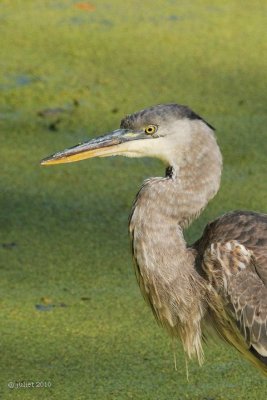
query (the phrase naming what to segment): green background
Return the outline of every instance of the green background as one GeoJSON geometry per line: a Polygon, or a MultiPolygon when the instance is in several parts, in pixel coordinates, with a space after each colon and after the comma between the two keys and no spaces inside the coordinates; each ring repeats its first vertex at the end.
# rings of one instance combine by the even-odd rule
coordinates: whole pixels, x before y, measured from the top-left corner
{"type": "Polygon", "coordinates": [[[220,192],[186,235],[191,242],[198,237],[209,220],[231,209],[252,209],[266,212],[266,157],[267,151],[266,78],[267,72],[266,1],[217,0],[95,1],[91,3],[64,0],[0,0],[0,113],[1,161],[0,194],[1,198],[0,245],[0,322],[1,326],[0,355],[0,399],[173,399],[178,400],[267,399],[267,383],[258,371],[241,359],[234,350],[213,343],[205,349],[206,361],[202,369],[194,362],[189,363],[189,383],[186,378],[185,360],[181,348],[177,344],[177,372],[174,368],[172,342],[157,325],[140,295],[133,273],[127,227],[127,218],[133,199],[143,179],[165,173],[159,161],[148,159],[133,160],[120,158],[100,159],[49,168],[40,167],[38,160],[56,151],[116,128],[124,115],[154,104],[176,102],[188,105],[216,127],[218,140],[224,156],[224,172],[220,192]],[[8,388],[8,382],[51,382],[51,388],[8,388]]]}

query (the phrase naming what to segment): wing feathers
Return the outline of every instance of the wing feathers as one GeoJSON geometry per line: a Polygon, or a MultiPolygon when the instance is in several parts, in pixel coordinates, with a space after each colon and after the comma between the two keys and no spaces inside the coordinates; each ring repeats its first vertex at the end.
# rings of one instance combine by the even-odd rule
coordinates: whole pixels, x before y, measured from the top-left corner
{"type": "Polygon", "coordinates": [[[210,282],[220,296],[224,308],[227,314],[236,322],[236,326],[247,344],[247,349],[244,349],[244,354],[248,349],[252,355],[265,364],[267,359],[267,289],[257,273],[257,264],[253,252],[249,250],[238,242],[233,240],[223,243],[212,244],[204,253],[203,264],[203,268],[210,282]]]}

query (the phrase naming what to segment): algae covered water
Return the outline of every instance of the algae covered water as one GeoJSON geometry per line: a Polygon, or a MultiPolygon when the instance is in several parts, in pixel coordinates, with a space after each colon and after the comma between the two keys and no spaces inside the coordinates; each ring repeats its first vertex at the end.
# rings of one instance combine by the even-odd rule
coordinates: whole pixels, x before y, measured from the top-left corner
{"type": "Polygon", "coordinates": [[[0,397],[4,399],[118,399],[265,400],[267,393],[267,384],[264,378],[231,349],[212,343],[205,349],[206,361],[201,369],[194,361],[189,363],[189,383],[187,379],[183,352],[177,344],[177,372],[174,368],[172,343],[155,323],[139,292],[132,267],[127,230],[128,213],[135,195],[143,179],[165,173],[162,165],[155,160],[101,159],[47,169],[39,167],[39,161],[47,155],[118,127],[122,116],[153,104],[176,102],[188,105],[214,125],[224,158],[224,169],[221,190],[187,234],[189,242],[199,237],[207,221],[231,209],[250,209],[266,212],[266,157],[267,151],[266,128],[266,97],[263,83],[266,79],[266,4],[262,1],[194,1],[108,1],[82,2],[67,0],[42,1],[2,0],[0,4],[0,117],[1,157],[0,194],[1,201],[0,258],[1,378],[0,397]]]}

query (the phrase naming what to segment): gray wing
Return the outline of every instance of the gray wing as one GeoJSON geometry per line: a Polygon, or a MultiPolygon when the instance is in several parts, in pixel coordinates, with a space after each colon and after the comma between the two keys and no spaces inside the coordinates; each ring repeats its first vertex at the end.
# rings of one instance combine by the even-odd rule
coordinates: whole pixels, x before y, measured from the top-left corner
{"type": "Polygon", "coordinates": [[[208,299],[212,322],[219,334],[239,350],[267,375],[267,215],[250,212],[234,212],[228,214],[208,225],[202,237],[194,246],[200,255],[198,262],[201,266],[202,273],[209,282],[213,295],[208,299]]]}
{"type": "MultiPolygon", "coordinates": [[[[248,350],[263,363],[267,365],[267,288],[257,273],[255,256],[252,252],[235,240],[224,243],[219,243],[213,244],[205,251],[203,262],[203,267],[211,284],[211,286],[217,293],[225,312],[236,325],[244,341],[241,345],[246,346],[244,350],[248,350]]],[[[220,332],[220,320],[222,316],[215,316],[215,323],[218,322],[218,329],[220,332]]],[[[221,332],[224,337],[225,333],[221,332]]],[[[234,328],[232,324],[231,330],[234,328]]]]}
{"type": "Polygon", "coordinates": [[[233,306],[237,323],[240,330],[249,346],[250,351],[265,364],[267,365],[267,289],[258,276],[254,273],[249,271],[246,273],[243,271],[233,278],[228,290],[229,297],[230,301],[233,306]]]}
{"type": "Polygon", "coordinates": [[[251,211],[234,211],[228,213],[208,224],[205,229],[202,236],[193,246],[199,255],[199,260],[200,266],[205,250],[213,243],[225,243],[234,239],[244,246],[249,250],[253,251],[256,261],[257,272],[263,282],[267,287],[267,214],[253,212],[251,211]]]}

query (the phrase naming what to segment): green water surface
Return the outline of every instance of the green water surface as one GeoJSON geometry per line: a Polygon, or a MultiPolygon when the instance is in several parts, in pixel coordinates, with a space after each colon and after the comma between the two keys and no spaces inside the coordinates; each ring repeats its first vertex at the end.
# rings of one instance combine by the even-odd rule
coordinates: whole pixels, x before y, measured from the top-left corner
{"type": "Polygon", "coordinates": [[[116,128],[124,115],[153,104],[175,102],[188,105],[216,127],[218,140],[224,156],[224,172],[220,192],[186,234],[190,242],[199,237],[207,221],[229,210],[241,208],[266,212],[266,161],[267,147],[266,80],[267,76],[266,33],[267,6],[265,1],[211,0],[129,0],[80,2],[68,0],[0,0],[0,148],[1,162],[0,185],[0,325],[0,399],[53,399],[216,400],[265,400],[267,396],[267,380],[233,350],[221,345],[212,344],[205,349],[206,361],[202,368],[192,361],[189,365],[189,380],[187,382],[184,355],[177,345],[177,372],[174,368],[172,344],[166,334],[157,326],[149,309],[141,298],[132,267],[127,228],[127,220],[132,201],[143,179],[165,173],[160,162],[149,159],[132,160],[119,158],[90,160],[79,163],[48,168],[40,167],[39,160],[56,151],[116,128]],[[20,383],[29,387],[15,387],[20,383]]]}

